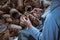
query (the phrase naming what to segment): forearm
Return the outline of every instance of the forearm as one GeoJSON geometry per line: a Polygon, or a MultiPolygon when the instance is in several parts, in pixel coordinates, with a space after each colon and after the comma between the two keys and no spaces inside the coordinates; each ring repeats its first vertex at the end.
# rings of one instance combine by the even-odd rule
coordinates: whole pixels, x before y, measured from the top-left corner
{"type": "Polygon", "coordinates": [[[32,26],[30,26],[30,28],[28,30],[33,37],[38,40],[41,36],[40,37],[41,32],[39,32],[39,30],[32,26]]]}

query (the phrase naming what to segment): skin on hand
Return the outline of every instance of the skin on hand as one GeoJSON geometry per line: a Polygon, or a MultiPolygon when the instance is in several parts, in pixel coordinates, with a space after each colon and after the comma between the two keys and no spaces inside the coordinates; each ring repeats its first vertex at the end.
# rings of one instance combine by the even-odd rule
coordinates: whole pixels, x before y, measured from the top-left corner
{"type": "Polygon", "coordinates": [[[32,13],[41,11],[43,10],[39,8],[35,8],[30,12],[34,12],[32,13]]]}
{"type": "Polygon", "coordinates": [[[29,17],[21,17],[21,21],[22,19],[21,23],[25,24],[28,28],[32,25],[30,21],[29,17]]]}
{"type": "MultiPolygon", "coordinates": [[[[26,25],[29,29],[32,24],[29,18],[29,15],[25,16],[21,16],[20,18],[21,22],[19,23],[26,25]]],[[[39,8],[35,8],[30,12],[33,12],[35,17],[38,19],[40,18],[39,13],[40,9],[39,8]],[[35,12],[35,13],[34,14],[34,12],[35,12]]]]}

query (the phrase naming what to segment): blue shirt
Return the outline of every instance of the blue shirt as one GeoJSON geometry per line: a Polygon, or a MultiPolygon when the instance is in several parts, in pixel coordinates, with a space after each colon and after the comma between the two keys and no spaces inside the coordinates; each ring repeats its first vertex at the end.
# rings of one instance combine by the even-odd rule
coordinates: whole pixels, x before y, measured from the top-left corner
{"type": "Polygon", "coordinates": [[[47,14],[46,17],[43,27],[43,29],[42,33],[40,32],[39,31],[39,30],[32,26],[28,29],[28,30],[33,37],[37,39],[35,40],[41,40],[39,39],[44,40],[58,40],[58,32],[60,28],[59,25],[60,27],[60,5],[59,7],[60,3],[57,1],[54,2],[53,0],[53,2],[50,6],[50,9],[45,12],[48,12],[47,14]],[[51,11],[49,12],[47,11],[51,11]]]}

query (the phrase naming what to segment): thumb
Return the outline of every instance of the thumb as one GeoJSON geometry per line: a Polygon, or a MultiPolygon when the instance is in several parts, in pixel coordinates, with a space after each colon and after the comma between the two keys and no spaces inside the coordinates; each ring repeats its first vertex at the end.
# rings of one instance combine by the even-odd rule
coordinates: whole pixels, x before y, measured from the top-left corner
{"type": "Polygon", "coordinates": [[[27,21],[29,19],[29,15],[27,15],[27,21]]]}

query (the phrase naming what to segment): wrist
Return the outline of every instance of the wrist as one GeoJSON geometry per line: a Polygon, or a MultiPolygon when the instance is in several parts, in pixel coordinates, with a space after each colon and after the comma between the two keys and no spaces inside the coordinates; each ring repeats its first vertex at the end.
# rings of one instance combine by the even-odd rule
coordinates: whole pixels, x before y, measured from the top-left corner
{"type": "Polygon", "coordinates": [[[29,24],[28,23],[27,28],[29,28],[33,25],[31,24],[29,24]]]}

